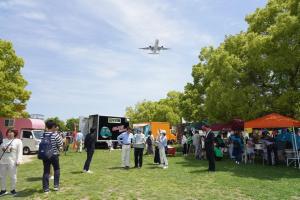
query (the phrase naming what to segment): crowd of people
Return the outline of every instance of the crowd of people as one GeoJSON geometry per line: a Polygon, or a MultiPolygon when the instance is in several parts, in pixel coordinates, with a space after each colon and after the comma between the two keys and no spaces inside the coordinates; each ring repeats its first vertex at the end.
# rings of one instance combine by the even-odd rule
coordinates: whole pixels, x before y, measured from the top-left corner
{"type": "MultiPolygon", "coordinates": [[[[267,160],[269,165],[277,164],[282,158],[284,148],[291,148],[289,141],[291,136],[288,129],[274,130],[271,133],[267,130],[256,130],[250,134],[240,131],[221,132],[217,135],[211,130],[209,126],[205,125],[199,130],[191,131],[182,135],[181,141],[183,157],[189,154],[194,154],[196,160],[206,159],[208,162],[208,172],[215,172],[216,169],[215,160],[221,160],[224,153],[228,153],[229,157],[234,160],[236,164],[240,164],[243,160],[247,160],[254,163],[254,156],[261,151],[264,157],[262,158],[267,160]]],[[[154,137],[151,133],[146,137],[142,131],[137,130],[133,130],[129,127],[126,127],[126,131],[120,134],[117,138],[118,143],[121,147],[121,167],[127,170],[130,169],[130,153],[133,146],[134,153],[134,168],[141,168],[143,164],[144,149],[147,155],[153,155],[153,162],[164,169],[168,169],[168,161],[167,156],[168,143],[165,130],[160,130],[158,136],[154,137]]],[[[54,181],[54,191],[58,191],[60,184],[60,173],[59,154],[70,144],[67,136],[59,133],[57,124],[51,120],[46,121],[46,130],[41,137],[41,142],[38,156],[43,162],[42,188],[45,193],[49,193],[49,180],[51,176],[51,170],[53,167],[54,181]]],[[[12,129],[8,129],[6,133],[7,138],[0,137],[1,150],[0,163],[1,187],[0,196],[7,194],[6,185],[7,176],[10,176],[10,194],[16,195],[17,168],[20,164],[22,159],[22,141],[16,137],[18,133],[12,129]]],[[[90,169],[90,165],[94,154],[97,134],[96,129],[91,128],[89,133],[85,136],[79,132],[74,138],[73,143],[77,152],[81,152],[84,148],[88,156],[83,166],[83,173],[93,173],[90,169]]],[[[112,143],[109,139],[108,148],[112,149],[112,143]]]]}
{"type": "Polygon", "coordinates": [[[121,166],[125,169],[130,169],[130,157],[131,145],[134,149],[134,159],[135,163],[134,168],[141,168],[143,161],[143,153],[146,146],[146,155],[150,155],[154,153],[154,163],[160,165],[164,169],[168,169],[168,161],[166,156],[167,144],[166,131],[161,129],[159,136],[154,138],[150,131],[148,138],[146,138],[143,132],[136,129],[137,133],[133,134],[133,130],[127,126],[127,131],[121,134],[117,138],[118,142],[122,147],[122,162],[121,166]]]}
{"type": "MultiPolygon", "coordinates": [[[[285,149],[294,149],[292,142],[292,135],[290,129],[275,129],[270,131],[265,129],[261,130],[254,130],[250,133],[243,131],[226,131],[214,132],[214,134],[208,135],[207,133],[212,131],[206,125],[200,130],[195,130],[183,133],[181,141],[183,155],[194,154],[196,159],[200,160],[206,158],[212,167],[214,165],[214,161],[210,160],[213,155],[215,160],[221,160],[224,154],[228,154],[228,157],[235,161],[236,164],[239,164],[243,161],[249,163],[254,163],[255,156],[260,156],[263,161],[267,161],[268,165],[276,165],[281,162],[285,162],[285,149]],[[204,154],[204,149],[207,153],[204,154]]],[[[300,138],[300,132],[297,128],[296,131],[297,138],[300,138]]],[[[300,148],[299,139],[295,142],[298,143],[298,151],[300,148]]]]}

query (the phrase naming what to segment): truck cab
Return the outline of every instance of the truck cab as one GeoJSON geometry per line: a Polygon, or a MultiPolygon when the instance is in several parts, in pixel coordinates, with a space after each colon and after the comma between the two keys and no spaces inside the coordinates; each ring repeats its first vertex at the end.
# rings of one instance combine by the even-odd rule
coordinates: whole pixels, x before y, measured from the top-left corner
{"type": "Polygon", "coordinates": [[[41,137],[44,132],[43,130],[37,130],[23,129],[25,130],[21,130],[20,137],[21,141],[22,139],[23,149],[23,154],[28,154],[31,152],[37,152],[39,148],[39,145],[41,141],[41,137]]]}
{"type": "Polygon", "coordinates": [[[44,121],[40,119],[22,118],[0,118],[0,130],[2,133],[4,138],[6,138],[6,131],[10,128],[17,130],[18,133],[17,138],[21,139],[23,146],[23,154],[28,154],[32,152],[37,152],[39,148],[40,139],[42,134],[44,133],[45,125],[44,121]]]}

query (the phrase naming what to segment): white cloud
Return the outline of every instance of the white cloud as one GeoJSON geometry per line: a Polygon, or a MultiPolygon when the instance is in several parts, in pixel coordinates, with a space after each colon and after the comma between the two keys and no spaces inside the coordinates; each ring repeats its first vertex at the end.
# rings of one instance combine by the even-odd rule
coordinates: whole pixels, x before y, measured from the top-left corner
{"type": "Polygon", "coordinates": [[[46,15],[44,13],[38,12],[25,12],[18,15],[20,15],[20,16],[25,18],[27,19],[34,20],[43,21],[47,19],[46,15]]]}
{"type": "Polygon", "coordinates": [[[165,42],[168,45],[178,45],[192,42],[193,43],[198,43],[207,44],[214,39],[208,34],[199,32],[194,28],[194,24],[191,24],[183,18],[182,19],[179,12],[175,13],[176,18],[172,18],[172,14],[176,11],[175,7],[172,3],[168,4],[161,1],[117,1],[105,0],[100,3],[96,0],[89,0],[87,1],[80,1],[82,8],[86,8],[86,11],[92,14],[100,19],[105,21],[113,27],[130,38],[133,44],[141,44],[153,42],[154,39],[158,38],[165,42]]]}
{"type": "Polygon", "coordinates": [[[36,1],[32,0],[1,0],[0,3],[0,9],[1,7],[6,9],[18,7],[35,7],[36,5],[36,1]]]}

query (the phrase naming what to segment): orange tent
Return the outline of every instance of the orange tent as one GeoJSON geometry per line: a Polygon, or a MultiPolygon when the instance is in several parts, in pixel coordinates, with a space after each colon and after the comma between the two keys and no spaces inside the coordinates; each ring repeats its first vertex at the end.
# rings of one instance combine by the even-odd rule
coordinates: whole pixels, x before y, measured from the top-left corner
{"type": "Polygon", "coordinates": [[[275,113],[273,113],[256,119],[249,121],[245,122],[244,128],[279,128],[296,127],[300,127],[300,121],[275,113]]]}

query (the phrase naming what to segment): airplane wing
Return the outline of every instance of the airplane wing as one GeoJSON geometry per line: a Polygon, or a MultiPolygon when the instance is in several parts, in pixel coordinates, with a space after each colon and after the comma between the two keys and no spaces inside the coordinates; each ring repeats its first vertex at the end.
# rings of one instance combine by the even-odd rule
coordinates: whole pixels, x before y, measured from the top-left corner
{"type": "Polygon", "coordinates": [[[154,48],[152,46],[148,46],[148,47],[139,48],[139,49],[148,50],[152,50],[154,48]]]}
{"type": "Polygon", "coordinates": [[[167,48],[163,46],[157,48],[160,50],[169,50],[171,48],[167,48]]]}

